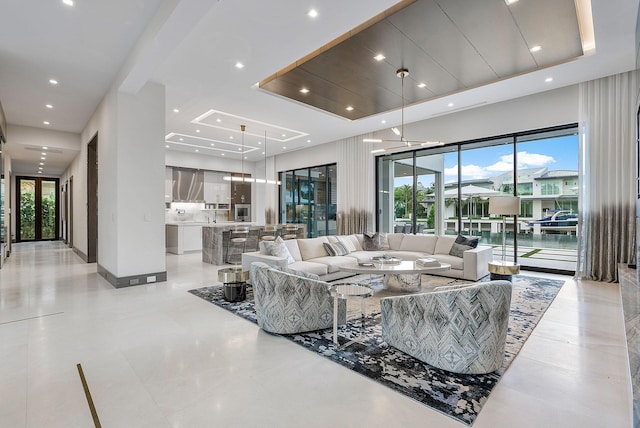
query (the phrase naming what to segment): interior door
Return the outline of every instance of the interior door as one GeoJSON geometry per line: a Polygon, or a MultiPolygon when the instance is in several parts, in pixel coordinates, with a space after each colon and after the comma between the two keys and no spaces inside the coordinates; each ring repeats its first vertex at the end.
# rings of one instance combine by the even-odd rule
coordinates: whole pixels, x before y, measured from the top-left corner
{"type": "Polygon", "coordinates": [[[17,177],[16,181],[18,202],[16,223],[17,227],[16,236],[18,242],[59,239],[59,216],[58,179],[52,178],[28,177],[17,177]]]}

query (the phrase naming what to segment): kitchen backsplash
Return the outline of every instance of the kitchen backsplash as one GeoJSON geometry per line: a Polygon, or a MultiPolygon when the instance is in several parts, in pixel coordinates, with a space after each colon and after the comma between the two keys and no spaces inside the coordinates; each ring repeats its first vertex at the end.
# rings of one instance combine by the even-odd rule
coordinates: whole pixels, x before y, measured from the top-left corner
{"type": "Polygon", "coordinates": [[[206,208],[204,203],[178,202],[174,202],[170,203],[166,203],[168,207],[165,211],[165,223],[184,222],[201,222],[206,223],[216,221],[227,221],[228,219],[229,211],[202,211],[206,208]]]}

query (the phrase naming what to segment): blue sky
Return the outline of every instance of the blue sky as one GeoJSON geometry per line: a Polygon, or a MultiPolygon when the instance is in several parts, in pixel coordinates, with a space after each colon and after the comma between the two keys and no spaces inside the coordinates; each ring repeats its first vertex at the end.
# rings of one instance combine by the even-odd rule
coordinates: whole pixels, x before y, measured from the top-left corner
{"type": "MultiPolygon", "coordinates": [[[[573,135],[549,139],[518,143],[518,168],[532,168],[545,167],[551,170],[578,170],[578,135],[573,135]]],[[[512,145],[506,145],[462,151],[462,164],[463,180],[477,179],[495,176],[513,169],[512,145]]],[[[445,182],[457,181],[457,153],[447,153],[445,157],[445,182]]],[[[411,177],[395,179],[395,187],[411,183],[411,177]]],[[[431,177],[425,177],[418,180],[427,188],[432,182],[431,177]]]]}

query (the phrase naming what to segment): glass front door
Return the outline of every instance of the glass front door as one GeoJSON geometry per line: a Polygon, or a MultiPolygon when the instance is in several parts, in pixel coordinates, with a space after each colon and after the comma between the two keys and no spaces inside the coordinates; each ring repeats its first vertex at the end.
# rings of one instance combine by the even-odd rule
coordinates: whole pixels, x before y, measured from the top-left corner
{"type": "Polygon", "coordinates": [[[17,217],[17,233],[18,241],[50,240],[57,239],[58,235],[58,179],[33,178],[29,177],[17,177],[18,208],[17,217]]]}

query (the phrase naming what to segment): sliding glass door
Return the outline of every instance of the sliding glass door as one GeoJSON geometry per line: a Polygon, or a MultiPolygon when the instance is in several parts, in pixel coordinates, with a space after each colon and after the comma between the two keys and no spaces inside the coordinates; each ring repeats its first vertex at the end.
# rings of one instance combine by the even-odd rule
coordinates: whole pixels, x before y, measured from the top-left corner
{"type": "Polygon", "coordinates": [[[16,177],[18,203],[17,206],[17,239],[19,242],[24,241],[53,240],[58,238],[58,214],[59,210],[58,193],[58,179],[52,178],[26,177],[16,177]]]}
{"type": "Polygon", "coordinates": [[[337,234],[336,212],[336,165],[333,164],[284,172],[280,173],[280,180],[282,184],[280,192],[280,223],[286,223],[305,224],[308,237],[332,235],[337,234]]]}
{"type": "Polygon", "coordinates": [[[494,256],[502,241],[502,219],[489,214],[489,197],[500,195],[516,195],[520,197],[520,215],[507,218],[506,230],[508,259],[527,267],[569,271],[575,270],[577,247],[578,173],[578,138],[576,125],[565,126],[458,143],[436,148],[415,150],[377,157],[378,205],[377,230],[389,232],[449,234],[461,234],[479,237],[482,244],[494,246],[494,256]]]}

